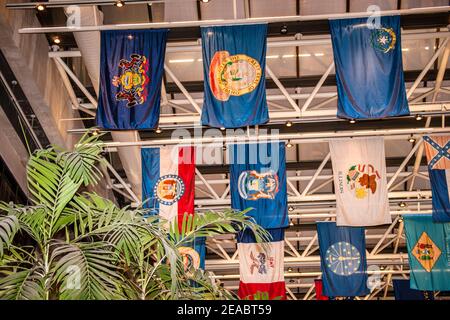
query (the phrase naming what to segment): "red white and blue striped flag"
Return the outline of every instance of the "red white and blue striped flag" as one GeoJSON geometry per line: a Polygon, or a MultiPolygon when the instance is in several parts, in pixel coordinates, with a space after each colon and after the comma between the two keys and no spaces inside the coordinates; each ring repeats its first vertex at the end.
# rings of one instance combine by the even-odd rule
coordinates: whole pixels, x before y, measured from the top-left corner
{"type": "Polygon", "coordinates": [[[262,243],[257,243],[251,230],[242,231],[238,236],[238,250],[240,265],[240,281],[238,294],[241,299],[248,299],[253,300],[259,296],[268,299],[286,299],[286,293],[284,277],[284,229],[267,229],[272,237],[271,243],[265,248],[262,243]]]}
{"type": "Polygon", "coordinates": [[[178,216],[179,226],[185,213],[194,214],[195,174],[195,148],[188,146],[169,146],[158,148],[143,148],[141,152],[142,156],[142,198],[144,203],[144,207],[153,209],[154,214],[158,214],[171,222],[178,216]]]}

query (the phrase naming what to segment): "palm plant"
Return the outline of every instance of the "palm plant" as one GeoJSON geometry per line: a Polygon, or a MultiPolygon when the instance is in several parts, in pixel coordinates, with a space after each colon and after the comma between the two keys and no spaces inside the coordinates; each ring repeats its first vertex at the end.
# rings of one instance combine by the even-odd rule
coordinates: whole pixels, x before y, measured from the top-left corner
{"type": "Polygon", "coordinates": [[[236,299],[235,295],[222,287],[209,273],[201,270],[186,270],[178,248],[192,242],[197,237],[209,237],[225,233],[235,233],[246,228],[252,229],[258,241],[267,241],[269,236],[265,231],[247,217],[244,212],[229,210],[222,212],[208,212],[192,216],[186,215],[179,227],[177,221],[167,230],[167,222],[155,216],[149,216],[145,208],[118,207],[113,202],[87,190],[94,185],[103,177],[99,165],[106,160],[102,157],[103,145],[98,136],[85,134],[72,151],[65,151],[55,147],[40,150],[31,155],[27,167],[27,176],[32,205],[25,206],[9,203],[0,203],[0,299],[236,299]]]}

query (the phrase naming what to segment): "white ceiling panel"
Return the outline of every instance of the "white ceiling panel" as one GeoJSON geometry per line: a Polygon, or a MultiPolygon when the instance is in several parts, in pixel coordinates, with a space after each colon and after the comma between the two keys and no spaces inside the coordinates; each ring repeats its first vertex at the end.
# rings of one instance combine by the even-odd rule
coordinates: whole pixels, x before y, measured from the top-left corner
{"type": "Polygon", "coordinates": [[[250,0],[250,9],[251,17],[264,17],[285,16],[296,15],[296,0],[288,0],[276,1],[276,3],[272,0],[250,0]]]}
{"type": "Polygon", "coordinates": [[[311,0],[300,0],[300,15],[314,15],[334,13],[346,13],[346,0],[323,1],[311,0]]]}

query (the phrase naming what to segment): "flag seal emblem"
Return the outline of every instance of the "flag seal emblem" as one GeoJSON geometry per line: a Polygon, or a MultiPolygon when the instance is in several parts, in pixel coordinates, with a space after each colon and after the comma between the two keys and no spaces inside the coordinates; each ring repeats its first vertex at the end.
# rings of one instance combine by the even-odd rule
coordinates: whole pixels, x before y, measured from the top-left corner
{"type": "Polygon", "coordinates": [[[263,173],[259,173],[254,170],[249,170],[241,173],[238,180],[238,190],[240,195],[243,199],[250,200],[257,200],[261,198],[270,199],[274,199],[278,192],[279,186],[279,182],[278,175],[272,171],[268,171],[263,173]]]}
{"type": "Polygon", "coordinates": [[[255,269],[258,274],[267,274],[268,270],[266,269],[270,268],[274,268],[275,264],[274,261],[274,257],[269,257],[265,254],[267,253],[261,252],[257,253],[256,258],[252,251],[251,250],[250,255],[251,264],[250,267],[250,271],[252,275],[255,273],[255,269]]]}
{"type": "Polygon", "coordinates": [[[176,202],[181,198],[185,191],[185,185],[182,179],[178,175],[171,174],[165,175],[160,177],[157,181],[154,188],[154,192],[158,201],[162,204],[170,206],[176,202]]]}
{"type": "Polygon", "coordinates": [[[262,70],[258,61],[250,56],[244,54],[230,55],[228,51],[217,51],[212,58],[209,70],[209,80],[211,91],[216,99],[222,101],[228,101],[230,96],[240,96],[251,92],[257,88],[262,76],[262,70]]]}
{"type": "Polygon", "coordinates": [[[347,185],[351,191],[353,191],[356,198],[359,199],[363,199],[367,197],[369,193],[368,191],[369,189],[373,195],[377,189],[377,181],[382,178],[379,173],[372,164],[364,165],[358,164],[356,165],[352,165],[348,170],[346,177],[347,185]]]}
{"type": "Polygon", "coordinates": [[[412,253],[418,261],[427,272],[431,272],[432,269],[439,258],[441,254],[441,250],[437,246],[432,240],[426,232],[423,232],[416,244],[413,248],[412,253]]]}
{"type": "Polygon", "coordinates": [[[130,54],[130,60],[121,59],[118,66],[121,70],[120,75],[113,76],[112,84],[121,90],[116,95],[116,100],[127,100],[127,107],[132,107],[145,102],[148,94],[147,85],[150,80],[147,74],[148,73],[149,65],[147,58],[145,56],[137,54],[130,54]]]}
{"type": "Polygon", "coordinates": [[[356,247],[351,244],[347,242],[342,241],[333,244],[328,248],[325,255],[326,259],[326,264],[329,269],[333,272],[338,275],[345,276],[349,276],[356,272],[360,265],[361,258],[360,253],[356,247]]]}
{"type": "Polygon", "coordinates": [[[379,28],[373,30],[371,36],[371,43],[374,48],[384,53],[387,53],[395,48],[396,40],[396,35],[392,28],[379,28]]]}
{"type": "Polygon", "coordinates": [[[187,271],[191,269],[198,269],[200,266],[200,257],[198,253],[194,248],[188,247],[179,247],[178,250],[183,260],[183,262],[184,270],[187,271]]]}

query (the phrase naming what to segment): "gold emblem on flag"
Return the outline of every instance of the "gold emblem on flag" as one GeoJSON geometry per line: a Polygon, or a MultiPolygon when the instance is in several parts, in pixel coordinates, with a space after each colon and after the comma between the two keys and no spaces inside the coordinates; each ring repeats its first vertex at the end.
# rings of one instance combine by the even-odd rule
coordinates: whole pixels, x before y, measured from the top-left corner
{"type": "Polygon", "coordinates": [[[439,258],[441,254],[441,250],[437,246],[432,240],[426,232],[423,232],[416,244],[412,249],[412,253],[418,261],[427,272],[431,272],[432,269],[439,258]]]}

